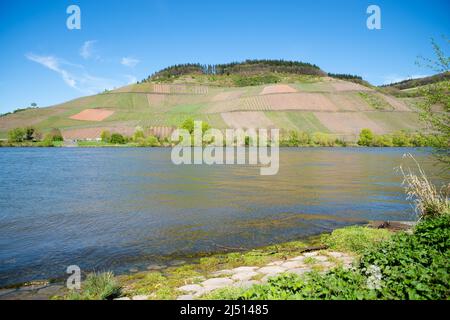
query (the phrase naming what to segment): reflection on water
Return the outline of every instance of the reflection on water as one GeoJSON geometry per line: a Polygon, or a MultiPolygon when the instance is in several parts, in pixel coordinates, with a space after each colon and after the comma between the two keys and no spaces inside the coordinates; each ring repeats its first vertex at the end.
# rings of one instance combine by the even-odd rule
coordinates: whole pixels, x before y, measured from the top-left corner
{"type": "Polygon", "coordinates": [[[178,257],[219,250],[224,247],[242,247],[249,248],[311,235],[338,227],[367,220],[411,220],[413,213],[403,194],[400,177],[393,169],[400,164],[402,153],[409,151],[415,155],[432,177],[438,172],[433,159],[423,150],[387,149],[282,149],[280,153],[280,170],[277,176],[260,176],[257,166],[174,166],[170,160],[170,149],[0,149],[0,285],[63,275],[66,267],[75,264],[85,269],[125,271],[132,266],[144,267],[165,257],[178,257]]]}

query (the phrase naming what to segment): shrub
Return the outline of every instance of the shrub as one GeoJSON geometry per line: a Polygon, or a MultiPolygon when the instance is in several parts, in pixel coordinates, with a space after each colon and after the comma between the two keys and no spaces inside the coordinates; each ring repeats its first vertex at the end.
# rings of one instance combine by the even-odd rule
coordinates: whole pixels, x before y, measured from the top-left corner
{"type": "Polygon", "coordinates": [[[407,132],[403,131],[398,131],[393,134],[392,139],[393,145],[397,147],[405,147],[412,146],[411,142],[410,137],[407,132]]]}
{"type": "Polygon", "coordinates": [[[437,216],[442,214],[449,213],[450,203],[448,199],[448,196],[450,188],[450,184],[446,184],[439,192],[436,188],[429,180],[419,164],[411,154],[405,154],[404,157],[412,160],[416,164],[417,171],[415,172],[410,168],[404,169],[402,164],[399,168],[404,177],[403,185],[407,195],[407,199],[412,201],[414,204],[416,212],[419,217],[419,219],[437,216]]]}
{"type": "Polygon", "coordinates": [[[102,131],[101,134],[101,140],[106,143],[110,142],[111,136],[111,135],[110,131],[102,131]]]}
{"type": "Polygon", "coordinates": [[[377,229],[355,226],[334,230],[330,235],[323,235],[322,241],[331,248],[335,250],[346,251],[361,253],[368,249],[369,249],[390,238],[391,232],[385,229],[377,229]]]}
{"type": "Polygon", "coordinates": [[[320,146],[327,147],[331,147],[335,145],[335,139],[328,134],[319,132],[317,132],[313,134],[311,140],[313,144],[320,146]]]}
{"type": "Polygon", "coordinates": [[[126,140],[123,135],[122,135],[118,133],[113,133],[111,136],[110,140],[109,142],[113,144],[125,144],[126,142],[126,140]]]}
{"type": "Polygon", "coordinates": [[[142,128],[136,128],[136,129],[133,135],[132,140],[136,142],[142,139],[145,139],[145,135],[144,132],[142,128]]]}
{"type": "Polygon", "coordinates": [[[119,285],[112,272],[107,272],[103,273],[93,273],[88,275],[86,279],[82,284],[82,289],[80,292],[74,291],[69,294],[67,298],[70,300],[108,300],[113,299],[120,296],[121,292],[121,286],[119,285]]]}
{"type": "Polygon", "coordinates": [[[53,141],[64,141],[62,134],[60,130],[56,128],[54,128],[46,135],[46,139],[51,139],[53,141]]]}
{"type": "Polygon", "coordinates": [[[371,146],[374,138],[374,136],[373,132],[369,129],[362,129],[361,133],[359,138],[358,145],[363,146],[371,146]]]}
{"type": "Polygon", "coordinates": [[[22,128],[14,128],[8,132],[8,138],[9,142],[23,142],[25,138],[26,134],[25,130],[22,128]]]}
{"type": "Polygon", "coordinates": [[[343,299],[347,300],[364,299],[397,299],[401,300],[434,299],[450,299],[450,275],[448,267],[448,261],[450,257],[450,215],[445,214],[440,216],[424,220],[418,224],[413,234],[401,233],[395,235],[377,245],[364,251],[359,263],[354,270],[334,269],[325,274],[313,273],[306,274],[301,277],[293,274],[284,274],[278,277],[270,279],[267,284],[254,286],[239,295],[236,291],[222,291],[215,296],[222,299],[235,299],[237,294],[239,299],[263,300],[270,299],[312,299],[319,300],[343,299]]]}

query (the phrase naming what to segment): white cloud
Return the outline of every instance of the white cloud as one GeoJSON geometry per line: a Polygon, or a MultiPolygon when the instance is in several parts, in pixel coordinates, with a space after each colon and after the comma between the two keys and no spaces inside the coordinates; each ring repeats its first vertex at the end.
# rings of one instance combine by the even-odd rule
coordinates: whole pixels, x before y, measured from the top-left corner
{"type": "Polygon", "coordinates": [[[386,85],[403,81],[405,80],[414,79],[426,77],[430,76],[429,75],[425,75],[419,74],[408,76],[403,76],[396,74],[391,74],[383,77],[383,84],[386,85]]]}
{"type": "Polygon", "coordinates": [[[111,89],[123,85],[123,83],[110,79],[93,76],[86,71],[83,66],[72,64],[61,59],[51,56],[41,56],[29,53],[26,58],[43,66],[55,72],[60,75],[65,83],[72,88],[73,88],[84,94],[95,94],[106,89],[111,89]]]}
{"type": "Polygon", "coordinates": [[[39,56],[31,53],[26,55],[27,59],[28,59],[35,62],[40,64],[51,70],[56,72],[61,75],[65,83],[71,87],[77,89],[77,83],[75,79],[69,72],[60,67],[61,61],[56,58],[52,56],[39,56]]]}
{"type": "Polygon", "coordinates": [[[121,60],[121,64],[125,66],[133,68],[134,67],[140,62],[140,60],[130,57],[123,57],[121,60]]]}
{"type": "Polygon", "coordinates": [[[94,52],[94,50],[93,46],[97,41],[95,40],[85,41],[84,43],[80,50],[80,54],[84,59],[88,59],[92,57],[94,52]]]}

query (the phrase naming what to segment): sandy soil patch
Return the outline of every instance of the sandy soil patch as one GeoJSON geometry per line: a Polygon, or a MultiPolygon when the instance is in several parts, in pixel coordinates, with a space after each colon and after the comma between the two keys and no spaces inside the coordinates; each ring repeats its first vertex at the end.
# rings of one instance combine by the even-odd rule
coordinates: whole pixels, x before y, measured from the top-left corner
{"type": "Polygon", "coordinates": [[[356,83],[343,81],[333,81],[335,82],[331,82],[331,84],[334,89],[335,90],[339,92],[342,91],[372,91],[372,89],[366,87],[356,83]]]}
{"type": "Polygon", "coordinates": [[[231,100],[236,99],[237,99],[242,96],[243,92],[237,91],[233,91],[229,92],[223,92],[219,93],[212,98],[213,103],[214,102],[231,100]]]}
{"type": "Polygon", "coordinates": [[[269,128],[274,126],[273,122],[268,118],[266,116],[263,112],[231,112],[227,113],[221,113],[222,118],[228,127],[235,128],[248,129],[269,128]]]}
{"type": "Polygon", "coordinates": [[[66,130],[62,131],[62,134],[65,140],[82,140],[95,139],[100,138],[102,131],[109,131],[112,133],[119,133],[123,135],[130,136],[134,134],[135,128],[131,127],[120,126],[118,127],[105,127],[85,128],[66,130]]]}
{"type": "Polygon", "coordinates": [[[103,109],[86,109],[79,113],[70,117],[70,119],[84,121],[98,121],[96,122],[102,121],[114,114],[114,111],[103,109]]]}
{"type": "Polygon", "coordinates": [[[386,133],[386,129],[381,125],[368,118],[365,114],[356,112],[339,112],[335,113],[325,112],[315,112],[314,114],[320,122],[332,132],[334,133],[347,134],[359,134],[362,129],[367,128],[378,134],[382,134],[386,133]]]}
{"type": "Polygon", "coordinates": [[[264,87],[264,88],[260,94],[262,95],[269,94],[288,93],[293,93],[297,92],[297,90],[288,85],[272,85],[264,87]]]}
{"type": "Polygon", "coordinates": [[[270,107],[270,110],[295,110],[318,111],[337,111],[338,109],[336,105],[329,99],[323,94],[319,93],[297,93],[293,94],[281,94],[265,96],[270,107]]]}
{"type": "Polygon", "coordinates": [[[406,104],[402,101],[394,97],[382,94],[384,95],[382,95],[386,102],[388,103],[393,107],[395,111],[411,111],[406,104]]]}

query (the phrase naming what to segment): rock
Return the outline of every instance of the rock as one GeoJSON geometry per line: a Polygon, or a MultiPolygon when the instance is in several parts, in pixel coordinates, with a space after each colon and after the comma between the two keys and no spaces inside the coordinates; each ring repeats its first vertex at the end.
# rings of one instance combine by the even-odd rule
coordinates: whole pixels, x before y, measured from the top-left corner
{"type": "Polygon", "coordinates": [[[224,287],[232,284],[233,282],[234,281],[228,278],[212,278],[202,282],[203,287],[224,287]]]}
{"type": "Polygon", "coordinates": [[[308,253],[304,253],[304,257],[314,257],[318,255],[318,253],[316,252],[306,252],[308,253]]]}
{"type": "Polygon", "coordinates": [[[139,272],[140,271],[136,268],[132,268],[128,270],[130,271],[128,272],[135,273],[139,272]]]}
{"type": "Polygon", "coordinates": [[[255,276],[259,275],[259,273],[257,272],[252,271],[248,271],[246,272],[242,272],[234,274],[231,278],[236,281],[246,281],[251,279],[255,276]]]}
{"type": "Polygon", "coordinates": [[[265,266],[267,267],[263,267],[257,270],[259,273],[268,274],[274,274],[281,273],[286,271],[286,268],[279,266],[265,266]]]}
{"type": "Polygon", "coordinates": [[[305,258],[305,256],[301,255],[303,256],[300,256],[289,259],[289,261],[303,261],[305,258]]]}
{"type": "Polygon", "coordinates": [[[152,265],[147,266],[147,270],[160,270],[165,268],[166,266],[154,264],[150,264],[152,265]]]}
{"type": "Polygon", "coordinates": [[[289,269],[296,268],[298,268],[304,266],[304,264],[302,260],[298,261],[289,261],[282,264],[281,266],[289,269]]]}
{"type": "Polygon", "coordinates": [[[318,255],[313,258],[316,260],[322,262],[328,261],[328,258],[326,256],[318,255]]]}
{"type": "Polygon", "coordinates": [[[232,269],[231,271],[234,273],[247,272],[254,271],[259,268],[257,267],[250,267],[246,266],[244,267],[240,267],[232,269]]]}
{"type": "Polygon", "coordinates": [[[122,298],[117,298],[113,300],[132,300],[128,297],[120,297],[122,298]]]}
{"type": "Polygon", "coordinates": [[[174,260],[169,263],[172,266],[178,266],[182,265],[186,263],[186,261],[182,260],[174,260]]]}
{"type": "Polygon", "coordinates": [[[178,290],[186,292],[196,292],[200,291],[203,287],[197,284],[193,284],[189,285],[186,285],[179,288],[178,289],[178,290]]]}
{"type": "Polygon", "coordinates": [[[297,268],[286,271],[289,273],[293,273],[298,275],[302,275],[308,272],[311,272],[311,269],[306,267],[302,268],[297,268]]]}
{"type": "Polygon", "coordinates": [[[284,261],[276,261],[272,262],[266,265],[269,266],[278,266],[284,263],[284,261]]]}
{"type": "Polygon", "coordinates": [[[237,287],[247,289],[253,286],[254,285],[258,284],[261,282],[254,280],[250,280],[246,281],[239,281],[234,283],[233,286],[233,287],[237,287]]]}
{"type": "Polygon", "coordinates": [[[331,251],[333,252],[327,252],[328,255],[335,258],[339,258],[344,256],[344,254],[339,252],[335,252],[331,251]]]}
{"type": "Polygon", "coordinates": [[[53,296],[60,294],[62,294],[65,288],[64,286],[60,285],[51,285],[49,286],[41,289],[36,293],[39,295],[46,296],[49,298],[51,298],[53,296]]]}
{"type": "Polygon", "coordinates": [[[224,269],[226,270],[220,270],[212,273],[213,276],[216,276],[229,275],[233,274],[233,271],[228,269],[224,269]]]}
{"type": "Polygon", "coordinates": [[[329,268],[328,269],[333,267],[336,265],[330,262],[326,261],[325,262],[321,262],[319,265],[325,268],[329,268]]]}
{"type": "Polygon", "coordinates": [[[147,295],[136,295],[138,296],[134,296],[133,295],[132,300],[147,300],[151,297],[147,295]]]}
{"type": "Polygon", "coordinates": [[[180,296],[176,299],[179,300],[194,300],[194,296],[192,295],[183,295],[181,296],[180,296]]]}

